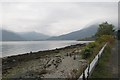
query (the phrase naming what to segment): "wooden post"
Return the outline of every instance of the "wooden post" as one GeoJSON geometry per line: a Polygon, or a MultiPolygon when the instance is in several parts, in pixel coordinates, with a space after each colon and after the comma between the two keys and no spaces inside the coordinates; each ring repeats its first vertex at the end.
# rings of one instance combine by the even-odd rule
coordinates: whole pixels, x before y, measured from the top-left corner
{"type": "Polygon", "coordinates": [[[83,69],[83,80],[87,80],[85,78],[85,71],[83,69]]]}
{"type": "Polygon", "coordinates": [[[84,80],[88,80],[88,77],[90,77],[95,67],[95,66],[99,64],[99,61],[105,47],[106,47],[107,43],[106,43],[99,52],[98,55],[96,55],[92,62],[88,65],[90,66],[87,66],[87,68],[85,70],[83,69],[84,70],[82,74],[79,78],[78,80],[84,80]],[[86,75],[87,75],[87,79],[86,78],[85,74],[86,75]],[[87,74],[86,74],[86,73],[87,73],[87,74]]]}
{"type": "Polygon", "coordinates": [[[87,80],[88,80],[89,76],[90,64],[88,64],[88,69],[87,76],[87,80]]]}
{"type": "Polygon", "coordinates": [[[98,62],[99,64],[99,59],[100,57],[98,53],[98,55],[98,62]]]}

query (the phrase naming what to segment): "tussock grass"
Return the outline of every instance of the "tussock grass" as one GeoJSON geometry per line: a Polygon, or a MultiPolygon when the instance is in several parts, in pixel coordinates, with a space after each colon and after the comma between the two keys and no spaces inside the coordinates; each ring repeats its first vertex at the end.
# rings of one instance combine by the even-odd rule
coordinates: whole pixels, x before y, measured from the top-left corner
{"type": "Polygon", "coordinates": [[[96,66],[95,71],[94,69],[92,76],[91,74],[91,78],[110,78],[112,73],[111,72],[108,67],[108,64],[110,63],[108,63],[111,58],[111,49],[110,45],[107,45],[104,51],[102,56],[101,57],[99,62],[96,66]]]}

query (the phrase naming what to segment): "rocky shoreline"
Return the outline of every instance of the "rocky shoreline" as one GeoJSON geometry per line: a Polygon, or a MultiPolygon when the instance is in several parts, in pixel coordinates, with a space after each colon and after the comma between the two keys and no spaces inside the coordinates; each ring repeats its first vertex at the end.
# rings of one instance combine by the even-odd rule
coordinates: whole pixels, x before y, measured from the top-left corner
{"type": "Polygon", "coordinates": [[[87,44],[75,44],[77,45],[73,45],[62,48],[51,50],[42,51],[26,53],[26,54],[11,56],[2,58],[2,69],[3,79],[6,78],[77,78],[81,73],[83,67],[87,64],[86,60],[82,60],[81,55],[81,48],[87,44]]]}

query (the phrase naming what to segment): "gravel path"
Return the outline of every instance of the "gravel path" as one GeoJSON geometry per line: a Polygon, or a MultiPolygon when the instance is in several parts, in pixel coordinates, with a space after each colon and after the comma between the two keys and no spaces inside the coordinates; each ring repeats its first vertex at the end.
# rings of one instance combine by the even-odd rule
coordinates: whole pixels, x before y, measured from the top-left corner
{"type": "MultiPolygon", "coordinates": [[[[120,62],[119,62],[118,63],[118,77],[120,77],[120,62]]],[[[120,53],[120,39],[118,42],[118,47],[119,49],[118,48],[118,53],[120,53]]],[[[118,57],[120,56],[120,54],[118,54],[118,57]]],[[[120,61],[120,59],[119,57],[118,60],[119,61],[120,61]]]]}
{"type": "Polygon", "coordinates": [[[111,61],[112,73],[112,78],[118,78],[118,41],[116,41],[115,44],[112,49],[112,55],[111,60],[110,63],[111,61]]]}

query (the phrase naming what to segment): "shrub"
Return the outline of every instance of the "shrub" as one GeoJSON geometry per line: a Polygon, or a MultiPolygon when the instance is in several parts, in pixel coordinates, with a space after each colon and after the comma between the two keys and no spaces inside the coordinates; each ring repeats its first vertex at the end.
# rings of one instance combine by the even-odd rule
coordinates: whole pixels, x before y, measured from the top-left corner
{"type": "Polygon", "coordinates": [[[95,40],[99,43],[108,42],[111,44],[115,43],[114,42],[114,37],[111,35],[104,35],[102,36],[96,39],[98,40],[95,40]]]}
{"type": "Polygon", "coordinates": [[[83,53],[82,57],[85,59],[89,57],[93,52],[91,48],[87,46],[86,46],[83,51],[83,53]]]}
{"type": "Polygon", "coordinates": [[[92,42],[88,44],[89,49],[90,48],[94,48],[98,46],[99,44],[96,42],[92,42]]]}

